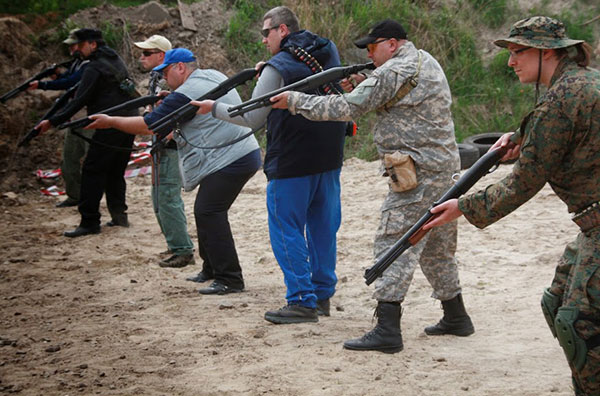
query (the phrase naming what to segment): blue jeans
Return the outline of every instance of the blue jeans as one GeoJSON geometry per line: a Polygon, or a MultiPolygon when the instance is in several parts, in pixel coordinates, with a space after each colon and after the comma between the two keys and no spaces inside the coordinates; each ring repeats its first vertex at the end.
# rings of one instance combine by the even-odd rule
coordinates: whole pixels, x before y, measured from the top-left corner
{"type": "MultiPolygon", "coordinates": [[[[160,152],[158,197],[158,204],[159,210],[156,217],[162,233],[165,237],[169,249],[173,254],[180,255],[184,255],[193,254],[193,244],[189,235],[184,207],[184,203],[181,197],[182,184],[179,169],[177,149],[165,149],[160,152]]],[[[153,205],[154,205],[156,192],[154,188],[152,190],[153,205]]]]}
{"type": "Polygon", "coordinates": [[[341,222],[340,183],[340,169],[302,177],[269,180],[267,188],[267,201],[269,232],[272,249],[283,273],[287,291],[286,298],[289,304],[298,304],[312,308],[316,308],[316,301],[330,298],[335,292],[337,277],[335,273],[336,261],[336,234],[341,222]]]}

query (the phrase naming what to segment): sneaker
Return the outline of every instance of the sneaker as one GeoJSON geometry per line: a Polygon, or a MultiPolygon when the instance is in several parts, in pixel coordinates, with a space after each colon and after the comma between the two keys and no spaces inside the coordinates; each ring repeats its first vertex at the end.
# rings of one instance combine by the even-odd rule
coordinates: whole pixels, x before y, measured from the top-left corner
{"type": "Polygon", "coordinates": [[[182,268],[186,266],[192,264],[196,264],[194,259],[193,254],[186,254],[184,255],[173,255],[167,259],[159,261],[159,266],[163,268],[182,268]]]}
{"type": "Polygon", "coordinates": [[[306,307],[296,304],[289,304],[275,311],[267,311],[264,316],[265,320],[275,324],[286,324],[310,322],[318,322],[317,308],[306,307]]]}

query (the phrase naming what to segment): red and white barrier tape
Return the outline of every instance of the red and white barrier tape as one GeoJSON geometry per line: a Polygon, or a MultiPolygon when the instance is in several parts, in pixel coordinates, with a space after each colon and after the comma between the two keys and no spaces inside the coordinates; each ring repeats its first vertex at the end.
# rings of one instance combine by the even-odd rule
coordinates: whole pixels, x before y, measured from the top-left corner
{"type": "Polygon", "coordinates": [[[129,178],[136,177],[142,175],[150,174],[152,170],[152,166],[146,166],[144,167],[127,170],[125,172],[124,178],[129,178]]]}
{"type": "Polygon", "coordinates": [[[62,175],[60,167],[59,169],[51,170],[44,170],[38,169],[36,172],[36,176],[41,179],[47,179],[56,178],[62,175]]]}
{"type": "Polygon", "coordinates": [[[40,190],[43,195],[52,196],[58,196],[63,195],[66,193],[63,191],[59,190],[57,186],[55,185],[45,188],[41,188],[41,190],[40,190]]]}
{"type": "Polygon", "coordinates": [[[128,166],[130,166],[134,164],[139,163],[151,158],[151,155],[148,150],[140,153],[132,153],[130,157],[130,161],[128,162],[128,166]]]}

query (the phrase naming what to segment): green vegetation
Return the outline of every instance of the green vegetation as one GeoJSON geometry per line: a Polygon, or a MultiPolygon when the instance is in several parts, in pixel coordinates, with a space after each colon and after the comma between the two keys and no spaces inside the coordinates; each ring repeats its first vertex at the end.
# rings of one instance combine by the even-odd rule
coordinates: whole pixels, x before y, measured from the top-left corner
{"type": "Polygon", "coordinates": [[[507,0],[468,0],[474,10],[478,12],[485,23],[492,28],[496,28],[502,25],[506,21],[507,5],[507,0]]]}
{"type": "MultiPolygon", "coordinates": [[[[479,41],[482,29],[496,28],[501,36],[506,34],[512,22],[530,15],[549,15],[562,20],[568,26],[568,35],[594,43],[593,25],[582,26],[583,21],[590,18],[590,14],[580,13],[573,7],[559,15],[548,14],[543,3],[540,9],[527,10],[525,15],[518,15],[512,0],[458,0],[451,8],[442,2],[403,0],[347,0],[327,1],[300,0],[293,2],[282,2],[296,12],[300,20],[302,27],[334,40],[340,51],[343,63],[348,64],[365,61],[366,52],[359,58],[351,40],[367,33],[370,27],[379,20],[390,18],[401,21],[415,45],[431,53],[440,63],[444,69],[450,85],[454,101],[452,108],[458,142],[473,134],[497,131],[503,132],[518,129],[521,118],[534,107],[535,87],[521,85],[512,70],[507,66],[508,51],[499,49],[484,58],[479,41]]],[[[246,67],[269,57],[261,43],[259,31],[262,24],[262,16],[268,9],[281,3],[268,0],[236,0],[229,3],[236,13],[230,23],[226,36],[230,58],[237,60],[239,68],[246,67]]],[[[375,117],[370,114],[358,120],[360,134],[346,141],[346,157],[356,156],[370,161],[378,157],[372,142],[371,128],[375,117]]]]}
{"type": "MultiPolygon", "coordinates": [[[[453,96],[453,114],[457,139],[461,141],[470,135],[487,132],[516,130],[521,119],[534,105],[535,87],[521,85],[512,70],[507,66],[508,54],[506,50],[495,49],[489,53],[484,53],[485,43],[493,37],[506,35],[512,22],[533,15],[546,15],[558,18],[566,24],[569,36],[596,43],[600,24],[583,24],[600,13],[600,7],[595,0],[579,0],[558,14],[548,12],[550,0],[544,0],[535,8],[520,10],[516,5],[516,0],[456,0],[452,2],[433,0],[422,1],[406,0],[283,0],[224,0],[228,9],[235,11],[223,32],[228,57],[237,69],[247,68],[270,56],[261,42],[260,30],[264,12],[282,3],[295,10],[301,22],[302,27],[334,40],[340,52],[344,65],[366,61],[366,51],[357,51],[352,44],[353,39],[365,34],[376,21],[391,18],[401,21],[415,45],[431,53],[441,64],[446,74],[453,96]],[[488,36],[481,33],[492,29],[495,33],[488,36]]],[[[8,13],[53,13],[66,17],[80,9],[100,4],[103,0],[24,0],[20,2],[0,0],[0,9],[8,13]]],[[[357,156],[364,159],[375,159],[377,154],[372,142],[371,131],[375,116],[371,113],[357,120],[360,129],[357,136],[346,140],[346,157],[357,156]]],[[[116,26],[107,22],[102,28],[108,44],[117,49],[121,48],[128,26],[116,26]]],[[[66,22],[48,40],[60,42],[73,26],[66,22]]],[[[111,0],[112,5],[127,6],[142,4],[144,0],[111,0]]],[[[242,88],[242,97],[248,97],[251,87],[242,88]]],[[[177,0],[161,0],[171,6],[177,0]]],[[[184,0],[188,2],[209,0],[184,0]]]]}
{"type": "Polygon", "coordinates": [[[104,40],[108,46],[118,51],[118,52],[122,52],[123,47],[126,34],[128,30],[128,26],[127,23],[118,26],[106,20],[103,25],[99,27],[102,32],[104,40]]]}
{"type": "MultiPolygon", "coordinates": [[[[53,12],[65,17],[83,9],[100,5],[105,2],[101,0],[25,0],[21,1],[7,0],[0,0],[0,7],[5,13],[14,14],[43,14],[53,12]]],[[[109,3],[123,7],[138,5],[147,2],[143,0],[113,0],[109,3]]]]}

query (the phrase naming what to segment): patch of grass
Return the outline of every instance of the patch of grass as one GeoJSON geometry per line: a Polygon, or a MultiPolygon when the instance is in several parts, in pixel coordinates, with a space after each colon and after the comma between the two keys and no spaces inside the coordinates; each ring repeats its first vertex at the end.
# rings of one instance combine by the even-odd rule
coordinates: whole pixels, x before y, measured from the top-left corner
{"type": "Polygon", "coordinates": [[[491,28],[496,28],[502,25],[506,21],[507,5],[507,0],[467,0],[471,5],[479,14],[484,22],[491,28]]]}
{"type": "Polygon", "coordinates": [[[236,11],[235,15],[230,19],[229,25],[225,33],[226,45],[226,49],[230,57],[236,60],[237,65],[244,65],[245,68],[250,67],[258,61],[267,57],[267,52],[261,42],[261,37],[259,31],[261,27],[260,23],[265,12],[269,9],[268,4],[250,0],[235,0],[228,5],[236,11]]]}
{"type": "Polygon", "coordinates": [[[99,28],[102,32],[103,37],[107,45],[115,50],[120,53],[122,52],[124,46],[124,42],[126,34],[128,30],[128,26],[126,21],[124,25],[115,25],[109,21],[105,21],[103,25],[99,28]]]}
{"type": "Polygon", "coordinates": [[[369,113],[356,120],[358,126],[358,130],[356,136],[350,137],[346,137],[344,148],[344,159],[355,157],[368,161],[372,161],[378,159],[378,154],[374,144],[373,143],[373,136],[371,132],[375,121],[375,113],[369,113]]]}
{"type": "MultiPolygon", "coordinates": [[[[0,9],[4,12],[10,14],[44,14],[54,12],[66,17],[82,9],[101,5],[105,1],[99,0],[24,0],[20,1],[8,0],[0,0],[0,9]]],[[[147,2],[143,0],[113,0],[106,2],[121,7],[125,7],[139,5],[147,2]]]]}
{"type": "MultiPolygon", "coordinates": [[[[559,15],[548,14],[548,4],[542,3],[538,8],[520,12],[513,7],[514,0],[458,0],[451,6],[435,1],[393,0],[296,0],[282,3],[293,9],[298,16],[302,27],[333,40],[339,49],[343,64],[366,61],[366,51],[357,50],[353,45],[353,40],[367,33],[376,22],[388,18],[400,21],[407,31],[409,39],[435,57],[445,71],[453,97],[452,109],[457,140],[461,141],[470,135],[487,132],[515,130],[523,117],[534,107],[534,85],[521,85],[512,69],[507,66],[509,52],[499,49],[491,59],[485,60],[479,49],[480,32],[483,24],[489,28],[498,28],[532,15],[547,15],[563,20],[571,37],[594,42],[594,25],[581,26],[591,16],[573,7],[559,15]]],[[[240,68],[250,66],[271,56],[264,50],[259,32],[264,12],[280,4],[269,0],[236,0],[229,3],[237,12],[231,20],[225,37],[230,56],[240,68]]],[[[368,160],[378,158],[372,142],[371,130],[375,117],[373,113],[357,119],[360,127],[358,135],[345,141],[346,157],[356,156],[368,160]]]]}

